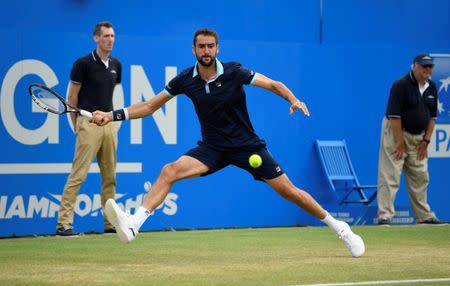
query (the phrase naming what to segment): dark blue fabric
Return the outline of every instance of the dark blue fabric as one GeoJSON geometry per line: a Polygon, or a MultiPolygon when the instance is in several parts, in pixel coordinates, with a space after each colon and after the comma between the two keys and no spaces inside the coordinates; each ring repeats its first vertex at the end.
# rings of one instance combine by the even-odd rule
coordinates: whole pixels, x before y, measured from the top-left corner
{"type": "Polygon", "coordinates": [[[233,165],[247,171],[252,174],[255,180],[259,180],[261,181],[275,178],[285,173],[280,166],[265,147],[253,151],[247,150],[220,151],[206,145],[200,145],[188,151],[185,155],[195,158],[204,164],[209,167],[209,171],[201,176],[206,176],[222,169],[229,165],[233,165]],[[262,160],[262,164],[259,168],[254,168],[249,165],[249,157],[254,154],[257,154],[261,156],[262,160]]]}
{"type": "Polygon", "coordinates": [[[108,69],[94,50],[94,51],[76,60],[72,68],[70,78],[73,82],[81,84],[81,87],[78,98],[78,108],[93,112],[97,110],[108,112],[113,110],[113,103],[112,99],[115,86],[121,83],[122,71],[122,67],[120,61],[110,56],[108,69]]]}
{"type": "Polygon", "coordinates": [[[250,84],[255,74],[252,70],[246,68],[236,62],[231,62],[227,63],[222,63],[225,72],[214,80],[208,83],[198,75],[193,77],[194,66],[185,70],[169,82],[165,89],[169,94],[174,96],[183,93],[187,95],[192,101],[195,107],[196,112],[200,122],[202,135],[202,143],[212,147],[218,150],[228,150],[236,148],[241,148],[252,150],[260,148],[265,146],[265,142],[257,136],[250,121],[247,109],[246,100],[246,95],[243,86],[250,84]]]}
{"type": "Polygon", "coordinates": [[[411,71],[400,79],[394,82],[391,89],[386,114],[386,118],[401,118],[402,126],[407,132],[414,134],[420,134],[426,130],[429,120],[437,117],[437,91],[435,83],[431,80],[428,80],[429,86],[421,96],[417,82],[411,71]]]}

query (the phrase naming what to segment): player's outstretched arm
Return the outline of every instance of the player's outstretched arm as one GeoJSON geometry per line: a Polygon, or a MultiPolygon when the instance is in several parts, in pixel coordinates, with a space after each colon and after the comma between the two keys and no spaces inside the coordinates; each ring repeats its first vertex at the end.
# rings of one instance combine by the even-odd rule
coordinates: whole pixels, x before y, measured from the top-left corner
{"type": "Polygon", "coordinates": [[[152,114],[161,107],[167,102],[174,97],[166,95],[162,90],[160,93],[153,98],[147,101],[143,102],[137,103],[128,107],[128,119],[136,119],[145,117],[152,114]]]}
{"type": "Polygon", "coordinates": [[[311,115],[310,114],[307,107],[305,103],[298,100],[289,88],[280,81],[275,81],[263,75],[258,73],[252,84],[252,85],[260,87],[270,91],[280,96],[286,100],[291,104],[290,109],[291,116],[295,110],[301,110],[307,116],[311,115]]]}
{"type": "MultiPolygon", "coordinates": [[[[126,108],[127,110],[127,119],[135,119],[144,117],[152,114],[173,97],[174,96],[167,96],[164,92],[160,92],[157,96],[147,101],[134,104],[126,108]]],[[[113,116],[112,112],[93,111],[93,117],[91,121],[95,123],[100,126],[100,125],[104,125],[112,121],[113,121],[113,116]]]]}

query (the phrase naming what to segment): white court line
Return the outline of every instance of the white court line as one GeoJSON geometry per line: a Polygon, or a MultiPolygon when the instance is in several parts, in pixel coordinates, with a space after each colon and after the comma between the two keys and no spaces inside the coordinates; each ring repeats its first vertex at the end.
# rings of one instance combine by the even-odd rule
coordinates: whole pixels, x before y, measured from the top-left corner
{"type": "Polygon", "coordinates": [[[422,283],[443,282],[450,282],[450,278],[438,278],[434,279],[425,279],[403,280],[387,280],[375,281],[353,282],[334,283],[316,284],[308,284],[290,285],[293,286],[349,286],[368,285],[372,285],[393,284],[418,283],[422,283]]]}
{"type": "MultiPolygon", "coordinates": [[[[71,173],[72,163],[25,163],[21,164],[17,163],[18,164],[0,164],[0,175],[5,174],[66,174],[71,173]]],[[[142,163],[131,163],[127,162],[125,163],[117,163],[116,169],[116,173],[142,173],[142,163]]],[[[92,163],[90,167],[89,173],[101,173],[97,163],[92,163]]]]}

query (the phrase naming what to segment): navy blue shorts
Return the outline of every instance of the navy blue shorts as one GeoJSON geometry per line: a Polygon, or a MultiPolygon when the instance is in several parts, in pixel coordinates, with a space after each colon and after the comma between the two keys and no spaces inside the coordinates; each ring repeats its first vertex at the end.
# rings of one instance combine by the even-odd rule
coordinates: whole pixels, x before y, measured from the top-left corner
{"type": "Polygon", "coordinates": [[[251,151],[242,150],[224,151],[220,151],[204,145],[200,145],[186,152],[185,155],[195,158],[204,164],[209,167],[209,171],[201,175],[206,176],[222,169],[229,165],[233,165],[245,170],[252,174],[255,180],[259,180],[262,181],[275,178],[285,173],[280,166],[265,147],[251,151]],[[253,154],[257,154],[261,156],[262,160],[262,164],[259,168],[254,168],[249,165],[249,157],[253,154]]]}

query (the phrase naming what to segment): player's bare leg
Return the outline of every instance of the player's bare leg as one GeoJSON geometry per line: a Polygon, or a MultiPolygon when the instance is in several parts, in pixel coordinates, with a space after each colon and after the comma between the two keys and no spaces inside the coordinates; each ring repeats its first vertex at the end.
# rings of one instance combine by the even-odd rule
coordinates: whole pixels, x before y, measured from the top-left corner
{"type": "Polygon", "coordinates": [[[159,176],[152,186],[144,200],[142,206],[138,209],[134,215],[127,214],[121,210],[114,200],[108,200],[105,206],[105,212],[109,220],[115,227],[120,240],[124,242],[130,242],[136,237],[140,228],[153,210],[163,202],[175,182],[182,179],[196,177],[208,171],[208,167],[196,159],[188,156],[182,156],[177,161],[168,164],[163,167],[159,176]]]}
{"type": "Polygon", "coordinates": [[[267,183],[279,194],[284,198],[296,204],[303,209],[320,220],[324,219],[327,213],[308,193],[296,187],[289,179],[286,174],[284,174],[274,179],[266,180],[267,183]]]}
{"type": "Polygon", "coordinates": [[[343,240],[353,257],[359,257],[363,255],[365,251],[365,246],[361,237],[353,233],[347,223],[335,219],[317,203],[313,197],[306,192],[296,187],[289,179],[286,174],[284,174],[274,179],[266,180],[267,183],[284,198],[294,203],[326,224],[335,231],[339,238],[343,240]]]}
{"type": "Polygon", "coordinates": [[[189,178],[197,177],[209,170],[208,167],[198,160],[192,157],[186,156],[181,156],[177,161],[168,164],[163,167],[159,176],[152,186],[148,194],[145,198],[142,206],[151,212],[163,202],[175,182],[182,179],[189,178]]]}

